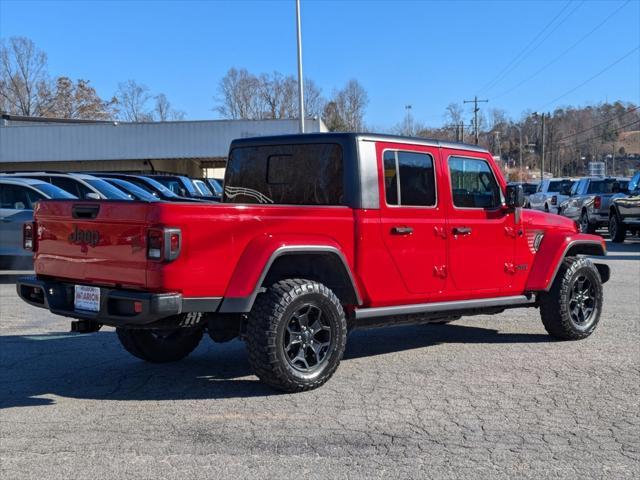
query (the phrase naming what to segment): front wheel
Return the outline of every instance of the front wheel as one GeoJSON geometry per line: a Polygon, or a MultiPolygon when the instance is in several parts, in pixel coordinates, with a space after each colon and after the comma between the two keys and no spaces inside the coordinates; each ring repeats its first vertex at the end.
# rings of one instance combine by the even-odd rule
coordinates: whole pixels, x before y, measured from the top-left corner
{"type": "Polygon", "coordinates": [[[581,233],[587,233],[591,234],[595,232],[595,228],[589,221],[588,215],[586,211],[583,211],[580,217],[580,229],[581,233]]]}
{"type": "Polygon", "coordinates": [[[614,243],[623,243],[625,239],[626,235],[626,228],[615,213],[612,213],[610,217],[608,227],[609,233],[611,238],[614,243]]]}
{"type": "Polygon", "coordinates": [[[586,338],[594,331],[599,321],[603,302],[603,292],[601,278],[597,269],[589,259],[580,257],[568,257],[563,260],[549,292],[541,293],[540,302],[540,311],[543,324],[545,328],[550,335],[563,340],[574,340],[586,338]]]}
{"type": "Polygon", "coordinates": [[[118,327],[116,331],[122,346],[130,353],[136,357],[152,363],[163,363],[181,360],[190,354],[198,345],[203,335],[203,329],[199,327],[149,330],[143,329],[130,329],[118,327]]]}
{"type": "Polygon", "coordinates": [[[249,355],[249,361],[257,376],[264,382],[273,387],[286,392],[295,392],[313,389],[322,385],[332,376],[339,364],[345,350],[347,334],[347,324],[344,312],[339,300],[331,290],[322,284],[311,280],[299,279],[287,279],[276,283],[258,297],[248,317],[247,326],[247,347],[249,355]]]}

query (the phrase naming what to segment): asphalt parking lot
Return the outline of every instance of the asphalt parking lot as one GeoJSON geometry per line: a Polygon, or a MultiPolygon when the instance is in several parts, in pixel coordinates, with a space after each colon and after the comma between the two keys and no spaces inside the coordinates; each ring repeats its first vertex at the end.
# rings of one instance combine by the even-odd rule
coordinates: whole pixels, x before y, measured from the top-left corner
{"type": "Polygon", "coordinates": [[[446,326],[409,326],[357,332],[350,337],[346,357],[333,379],[319,390],[295,395],[279,394],[262,385],[250,372],[243,343],[214,344],[206,337],[193,356],[177,364],[152,366],[135,359],[122,349],[112,329],[85,335],[68,333],[69,321],[24,304],[16,296],[11,277],[1,275],[0,302],[0,475],[3,479],[134,478],[455,478],[640,478],[640,239],[620,245],[609,244],[612,279],[605,286],[605,307],[599,328],[589,339],[577,342],[554,342],[545,334],[536,309],[517,310],[494,316],[471,317],[446,326]]]}

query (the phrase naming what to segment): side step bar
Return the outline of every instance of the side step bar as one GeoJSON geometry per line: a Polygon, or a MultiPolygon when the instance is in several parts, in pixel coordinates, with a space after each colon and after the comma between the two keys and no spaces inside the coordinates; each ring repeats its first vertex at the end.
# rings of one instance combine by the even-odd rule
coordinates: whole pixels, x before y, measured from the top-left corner
{"type": "Polygon", "coordinates": [[[483,299],[416,304],[396,306],[358,309],[354,312],[356,320],[380,317],[417,314],[472,310],[497,307],[515,307],[535,303],[535,295],[521,295],[517,296],[497,297],[483,299]]]}

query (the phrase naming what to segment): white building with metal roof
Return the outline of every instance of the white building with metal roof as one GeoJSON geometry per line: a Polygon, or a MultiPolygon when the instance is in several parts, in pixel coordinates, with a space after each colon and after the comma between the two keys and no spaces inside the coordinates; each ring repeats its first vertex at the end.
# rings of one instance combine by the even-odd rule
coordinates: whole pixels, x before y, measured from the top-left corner
{"type": "MultiPolygon", "coordinates": [[[[148,171],[171,172],[202,176],[205,168],[224,167],[231,141],[239,138],[298,133],[298,121],[294,119],[286,120],[217,120],[132,123],[120,122],[100,122],[35,118],[4,115],[0,118],[0,171],[33,170],[86,171],[148,171]]],[[[305,132],[326,132],[327,128],[321,119],[306,119],[305,132]]]]}

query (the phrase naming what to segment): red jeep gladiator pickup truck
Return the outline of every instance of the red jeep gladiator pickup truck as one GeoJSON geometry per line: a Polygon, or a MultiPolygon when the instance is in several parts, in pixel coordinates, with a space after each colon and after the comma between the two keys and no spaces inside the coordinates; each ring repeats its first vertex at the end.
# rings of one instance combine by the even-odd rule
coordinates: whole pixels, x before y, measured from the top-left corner
{"type": "Polygon", "coordinates": [[[524,201],[521,186],[508,186],[488,151],[474,146],[422,139],[364,134],[311,134],[234,140],[231,145],[221,204],[63,200],[39,201],[32,224],[25,224],[24,247],[33,248],[36,276],[20,279],[16,290],[27,303],[73,318],[73,331],[96,331],[103,325],[114,326],[124,348],[136,357],[153,362],[178,361],[198,346],[205,330],[214,341],[226,341],[238,337],[246,341],[250,363],[259,379],[285,392],[316,388],[328,380],[339,366],[350,329],[402,323],[448,322],[465,315],[490,314],[521,307],[538,307],[547,333],[559,339],[582,339],[594,332],[602,310],[602,283],[609,279],[609,268],[583,256],[605,255],[605,243],[600,237],[579,233],[576,223],[560,216],[522,209],[524,201]]]}

